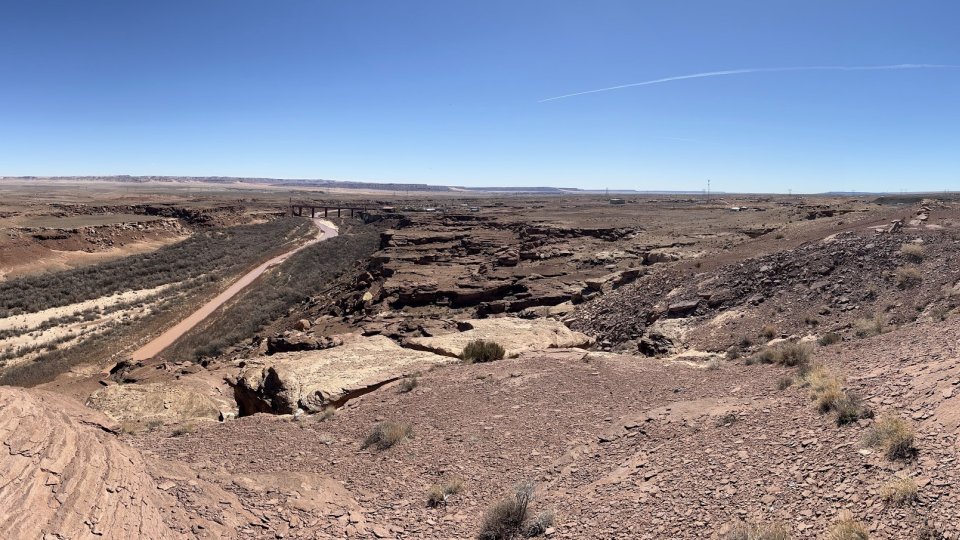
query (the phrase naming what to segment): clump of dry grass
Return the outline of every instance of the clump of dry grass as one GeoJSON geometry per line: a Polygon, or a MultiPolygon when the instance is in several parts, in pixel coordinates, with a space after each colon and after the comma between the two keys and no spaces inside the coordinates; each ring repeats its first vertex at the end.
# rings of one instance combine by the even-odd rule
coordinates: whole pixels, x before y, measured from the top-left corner
{"type": "Polygon", "coordinates": [[[725,427],[731,425],[739,420],[739,416],[734,412],[730,412],[725,414],[718,417],[715,423],[717,427],[725,427]]]}
{"type": "Polygon", "coordinates": [[[913,288],[921,284],[923,279],[922,273],[918,267],[911,265],[899,267],[895,274],[897,286],[902,289],[906,289],[913,288]]]}
{"type": "Polygon", "coordinates": [[[419,383],[418,377],[414,376],[412,377],[404,378],[401,382],[398,389],[398,393],[409,393],[417,387],[419,383]]]}
{"type": "Polygon", "coordinates": [[[768,340],[772,339],[776,336],[778,332],[776,327],[768,324],[763,326],[760,332],[760,336],[768,340]]]}
{"type": "Polygon", "coordinates": [[[907,243],[903,243],[900,250],[905,259],[914,263],[919,263],[925,258],[925,250],[923,246],[919,244],[907,243]]]}
{"type": "Polygon", "coordinates": [[[822,346],[827,346],[832,345],[841,341],[842,337],[838,333],[832,332],[828,332],[820,337],[818,340],[818,344],[822,346]]]}
{"type": "Polygon", "coordinates": [[[869,540],[869,533],[866,527],[849,515],[840,517],[832,526],[827,535],[827,540],[869,540]]]}
{"type": "Polygon", "coordinates": [[[884,500],[892,504],[901,505],[916,499],[918,491],[918,485],[912,478],[906,477],[897,477],[887,483],[880,489],[880,493],[884,500]]]}
{"type": "Polygon", "coordinates": [[[451,480],[441,485],[437,484],[432,485],[428,491],[427,504],[430,507],[437,507],[442,505],[446,505],[450,497],[463,491],[463,482],[459,480],[451,480]]]}
{"type": "Polygon", "coordinates": [[[479,339],[468,343],[461,353],[461,359],[469,363],[486,362],[502,359],[505,354],[505,348],[498,343],[479,339]]]}
{"type": "Polygon", "coordinates": [[[836,412],[836,421],[838,425],[842,425],[853,422],[862,418],[868,418],[872,416],[872,412],[863,402],[857,393],[844,389],[843,380],[832,373],[822,365],[816,365],[804,370],[801,376],[802,383],[810,388],[810,396],[821,414],[836,412]]]}
{"type": "Polygon", "coordinates": [[[878,315],[868,318],[861,318],[856,320],[853,324],[855,335],[860,338],[864,338],[874,336],[883,333],[884,327],[884,319],[878,315]]]}
{"type": "Polygon", "coordinates": [[[324,421],[328,420],[332,418],[336,415],[337,410],[335,406],[328,406],[324,407],[319,415],[319,420],[324,421]]]}
{"type": "Polygon", "coordinates": [[[887,414],[874,424],[866,435],[864,442],[867,446],[881,450],[887,458],[893,460],[911,458],[916,452],[914,445],[915,433],[911,425],[906,421],[892,414],[887,414]]]}
{"type": "Polygon", "coordinates": [[[364,449],[372,446],[380,451],[385,450],[412,436],[412,426],[408,423],[401,423],[390,421],[378,423],[366,438],[362,446],[364,449]]]}
{"type": "Polygon", "coordinates": [[[751,522],[739,522],[725,535],[723,536],[723,540],[790,540],[790,535],[786,527],[778,523],[763,525],[751,522]]]}
{"type": "Polygon", "coordinates": [[[801,367],[807,365],[813,348],[807,343],[795,343],[789,342],[770,347],[766,347],[746,360],[748,364],[756,363],[773,364],[778,364],[790,367],[801,367]]]}
{"type": "Polygon", "coordinates": [[[196,426],[192,423],[186,423],[175,428],[172,432],[172,437],[178,437],[192,433],[196,430],[196,426]]]}

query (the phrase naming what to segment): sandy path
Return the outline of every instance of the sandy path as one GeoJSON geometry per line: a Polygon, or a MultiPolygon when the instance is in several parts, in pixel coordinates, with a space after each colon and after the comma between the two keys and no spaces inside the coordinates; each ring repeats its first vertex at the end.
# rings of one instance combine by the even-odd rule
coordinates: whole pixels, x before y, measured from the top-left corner
{"type": "Polygon", "coordinates": [[[222,292],[179,323],[136,351],[132,355],[132,360],[144,360],[153,358],[202,321],[231,298],[253,282],[258,277],[268,269],[281,263],[297,252],[315,243],[338,235],[338,231],[335,225],[327,220],[315,219],[314,221],[318,228],[318,232],[315,238],[285,253],[275,257],[260,265],[243,276],[222,292]]]}

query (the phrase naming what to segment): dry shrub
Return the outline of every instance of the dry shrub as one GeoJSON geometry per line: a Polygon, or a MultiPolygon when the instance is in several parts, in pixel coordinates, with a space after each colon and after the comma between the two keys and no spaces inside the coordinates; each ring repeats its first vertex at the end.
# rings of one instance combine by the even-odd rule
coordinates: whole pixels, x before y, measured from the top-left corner
{"type": "Polygon", "coordinates": [[[833,332],[829,332],[821,336],[818,340],[818,344],[822,346],[827,346],[832,345],[841,341],[842,337],[837,333],[833,332]]]}
{"type": "Polygon", "coordinates": [[[187,423],[177,427],[172,432],[172,437],[178,437],[189,434],[193,433],[196,429],[195,425],[191,423],[187,423]]]}
{"type": "Polygon", "coordinates": [[[903,419],[891,414],[887,414],[874,424],[868,432],[864,441],[867,446],[881,450],[887,458],[893,460],[911,458],[916,452],[914,445],[915,433],[911,425],[903,419]]]}
{"type": "Polygon", "coordinates": [[[428,491],[427,504],[430,507],[437,507],[441,505],[446,505],[450,497],[461,492],[463,488],[463,483],[459,480],[451,480],[442,485],[436,484],[430,487],[428,491]]]}
{"type": "Polygon", "coordinates": [[[915,287],[921,284],[923,279],[922,274],[919,268],[912,265],[900,267],[896,272],[896,283],[899,288],[903,289],[907,289],[915,287]]]}
{"type": "Polygon", "coordinates": [[[853,517],[848,515],[841,518],[833,524],[827,536],[827,540],[869,540],[869,533],[865,526],[858,522],[853,517]]]}
{"type": "Polygon", "coordinates": [[[794,377],[790,376],[785,376],[777,379],[777,389],[781,391],[785,390],[795,383],[794,377]]]}
{"type": "Polygon", "coordinates": [[[913,263],[919,263],[925,258],[925,250],[923,246],[919,244],[906,243],[901,246],[900,251],[904,258],[913,263]]]}
{"type": "Polygon", "coordinates": [[[777,334],[777,328],[772,325],[764,325],[760,332],[760,336],[768,340],[773,339],[777,334]]]}
{"type": "Polygon", "coordinates": [[[382,451],[390,448],[400,442],[412,436],[412,428],[410,424],[388,421],[377,424],[364,441],[362,448],[373,447],[382,451]]]}
{"type": "Polygon", "coordinates": [[[335,406],[328,406],[323,408],[321,413],[319,415],[319,420],[324,421],[328,420],[332,418],[336,415],[337,410],[335,406]]]}
{"type": "Polygon", "coordinates": [[[534,518],[524,525],[523,530],[524,537],[535,537],[545,534],[550,527],[552,527],[555,517],[553,510],[546,510],[541,512],[534,518]]]}
{"type": "Polygon", "coordinates": [[[863,418],[869,418],[873,416],[872,412],[857,393],[848,390],[844,392],[844,396],[834,404],[834,409],[837,414],[836,421],[839,426],[851,423],[863,418]]]}
{"type": "Polygon", "coordinates": [[[524,484],[517,487],[513,497],[504,498],[495,504],[485,513],[478,536],[479,540],[508,540],[522,531],[523,524],[527,519],[530,501],[532,500],[534,488],[532,484],[524,484]]]}
{"type": "Polygon", "coordinates": [[[723,540],[790,540],[790,535],[786,527],[778,523],[762,525],[761,524],[740,522],[734,525],[732,529],[723,538],[723,540]]]}
{"type": "Polygon", "coordinates": [[[399,393],[408,393],[415,389],[419,385],[418,377],[414,376],[403,379],[400,384],[398,389],[399,393]]]}
{"type": "Polygon", "coordinates": [[[806,343],[784,343],[771,347],[766,347],[748,359],[747,363],[779,364],[790,367],[801,367],[808,364],[812,349],[810,345],[806,343]]]}
{"type": "Polygon", "coordinates": [[[900,505],[915,500],[918,492],[918,485],[912,478],[906,477],[899,477],[890,481],[881,488],[880,493],[884,500],[893,504],[900,505]]]}
{"type": "Polygon", "coordinates": [[[883,333],[884,325],[884,319],[878,315],[868,318],[863,318],[857,319],[854,323],[854,332],[857,337],[864,338],[874,336],[883,333]]]}
{"type": "Polygon", "coordinates": [[[730,412],[725,414],[718,417],[715,423],[716,427],[725,427],[731,425],[739,420],[739,416],[734,412],[730,412]]]}
{"type": "Polygon", "coordinates": [[[802,378],[803,385],[810,387],[810,395],[820,413],[825,414],[832,411],[837,413],[836,421],[838,425],[844,425],[863,418],[868,418],[872,416],[870,409],[865,405],[859,395],[843,388],[843,380],[833,374],[822,365],[817,365],[803,371],[802,378]]]}
{"type": "Polygon", "coordinates": [[[512,497],[502,499],[489,509],[484,515],[477,538],[481,540],[506,540],[519,536],[533,537],[544,534],[548,528],[552,526],[555,514],[550,510],[542,512],[532,519],[528,519],[529,506],[533,498],[534,490],[533,484],[520,484],[516,489],[512,497]]]}
{"type": "Polygon", "coordinates": [[[487,362],[502,359],[505,354],[505,348],[498,343],[479,339],[468,343],[461,353],[461,358],[468,363],[487,362]]]}

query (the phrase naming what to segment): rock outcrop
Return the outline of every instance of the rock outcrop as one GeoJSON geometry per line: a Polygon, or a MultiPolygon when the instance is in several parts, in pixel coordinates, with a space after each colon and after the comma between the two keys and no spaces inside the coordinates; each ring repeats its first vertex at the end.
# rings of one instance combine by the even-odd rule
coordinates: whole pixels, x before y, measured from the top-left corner
{"type": "Polygon", "coordinates": [[[468,329],[461,332],[432,337],[412,338],[407,341],[410,346],[448,356],[459,357],[469,342],[479,339],[497,342],[505,348],[507,357],[514,357],[523,352],[553,348],[587,347],[593,343],[593,339],[584,334],[570,330],[560,322],[548,319],[524,319],[505,317],[500,318],[468,320],[461,324],[468,329]]]}
{"type": "Polygon", "coordinates": [[[427,352],[405,349],[382,335],[349,340],[342,346],[324,350],[280,353],[246,361],[243,370],[237,379],[234,389],[241,415],[262,412],[289,414],[299,409],[312,413],[318,412],[331,405],[338,405],[350,398],[419,370],[450,361],[445,357],[427,352]]]}
{"type": "MultiPolygon", "coordinates": [[[[123,443],[114,435],[108,418],[70,399],[46,392],[0,387],[0,489],[0,529],[4,538],[65,538],[76,539],[181,538],[190,528],[177,522],[175,516],[186,517],[176,498],[158,487],[139,452],[123,443]]],[[[228,528],[212,521],[190,517],[202,537],[222,537],[228,534],[228,528]]]]}
{"type": "Polygon", "coordinates": [[[117,421],[144,425],[154,423],[164,424],[187,421],[195,419],[220,420],[236,414],[236,406],[231,395],[189,378],[178,381],[137,384],[122,384],[108,386],[97,391],[88,399],[88,405],[105,413],[117,421]]]}

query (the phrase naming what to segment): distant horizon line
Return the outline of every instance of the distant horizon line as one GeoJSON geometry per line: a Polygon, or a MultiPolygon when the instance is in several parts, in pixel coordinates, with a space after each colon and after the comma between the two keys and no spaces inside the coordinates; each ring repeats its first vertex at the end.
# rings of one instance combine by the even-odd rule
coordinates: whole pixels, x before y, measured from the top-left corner
{"type": "MultiPolygon", "coordinates": [[[[445,188],[452,193],[459,191],[472,192],[505,193],[522,193],[546,195],[567,193],[596,195],[603,194],[615,195],[632,194],[644,195],[659,194],[690,195],[707,196],[707,189],[686,190],[629,189],[625,188],[609,189],[591,189],[575,187],[535,186],[465,186],[450,184],[434,184],[423,182],[408,182],[353,180],[338,180],[318,178],[290,178],[255,176],[189,175],[131,175],[127,174],[97,175],[0,175],[0,181],[9,180],[47,180],[51,181],[90,180],[115,181],[122,184],[122,179],[165,180],[189,180],[210,183],[221,183],[225,181],[256,183],[277,183],[288,182],[293,183],[358,184],[368,186],[373,190],[382,191],[401,190],[405,186],[420,186],[429,188],[445,188]],[[373,186],[392,186],[397,189],[378,189],[373,186]]],[[[783,195],[787,196],[822,195],[842,196],[951,194],[960,192],[960,190],[882,191],[839,190],[815,192],[798,192],[790,190],[786,192],[772,191],[768,192],[746,191],[711,190],[708,195],[783,195]]],[[[423,191],[441,191],[437,189],[428,189],[423,191]]]]}

